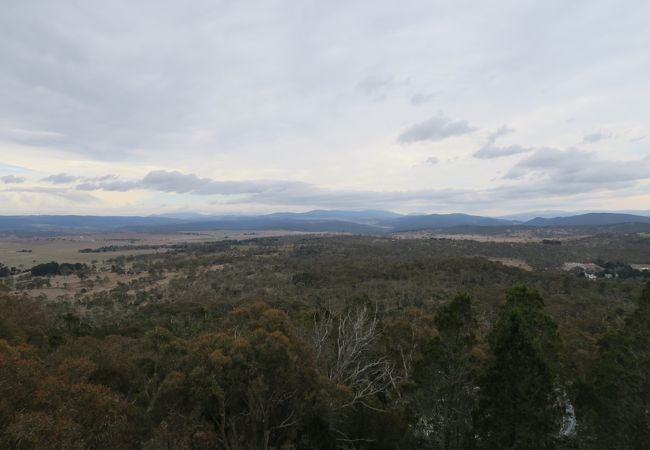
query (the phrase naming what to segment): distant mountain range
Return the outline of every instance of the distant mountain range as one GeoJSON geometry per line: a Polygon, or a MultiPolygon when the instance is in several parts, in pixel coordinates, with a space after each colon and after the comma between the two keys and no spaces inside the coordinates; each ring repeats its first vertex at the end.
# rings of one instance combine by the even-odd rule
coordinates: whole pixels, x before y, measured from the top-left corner
{"type": "Polygon", "coordinates": [[[179,223],[183,221],[177,219],[157,217],[123,216],[91,216],[69,215],[27,215],[23,216],[0,216],[0,231],[63,231],[75,229],[81,230],[85,229],[90,230],[104,230],[126,228],[142,226],[155,226],[164,224],[179,223]]]}
{"type": "Polygon", "coordinates": [[[573,216],[577,216],[594,213],[628,214],[639,216],[646,216],[650,217],[650,210],[631,210],[609,211],[600,211],[584,210],[576,211],[554,210],[545,210],[541,211],[530,211],[497,217],[501,219],[520,221],[523,222],[538,218],[545,218],[550,219],[573,216]]]}
{"type": "Polygon", "coordinates": [[[585,214],[564,217],[546,218],[537,217],[524,223],[525,225],[542,227],[545,226],[577,226],[600,225],[609,225],[627,223],[650,223],[650,217],[630,214],[610,213],[589,213],[585,214]]]}
{"type": "Polygon", "coordinates": [[[650,217],[642,215],[617,213],[592,213],[555,217],[538,217],[528,220],[519,220],[462,214],[402,215],[388,211],[376,210],[348,211],[340,210],[316,210],[302,213],[282,212],[263,215],[243,215],[215,216],[195,214],[147,216],[97,216],[51,215],[0,216],[0,232],[40,233],[55,232],[68,233],[72,232],[122,230],[162,232],[222,230],[280,230],[326,232],[341,232],[365,234],[465,227],[558,227],[599,226],[637,223],[650,224],[650,217]]]}
{"type": "Polygon", "coordinates": [[[514,225],[519,222],[508,220],[456,213],[454,214],[436,214],[412,216],[402,216],[395,218],[382,221],[378,224],[396,231],[403,231],[436,228],[446,228],[464,226],[491,226],[514,225]]]}

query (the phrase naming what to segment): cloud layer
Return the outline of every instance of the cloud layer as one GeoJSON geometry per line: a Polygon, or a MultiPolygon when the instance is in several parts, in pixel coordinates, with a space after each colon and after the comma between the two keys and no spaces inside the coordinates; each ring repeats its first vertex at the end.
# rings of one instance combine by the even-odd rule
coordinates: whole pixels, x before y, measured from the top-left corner
{"type": "Polygon", "coordinates": [[[452,120],[441,114],[415,124],[409,127],[400,134],[397,141],[402,144],[407,144],[425,141],[438,141],[449,137],[462,135],[471,133],[477,129],[473,127],[465,120],[452,120]]]}
{"type": "Polygon", "coordinates": [[[317,207],[381,207],[403,211],[514,212],[525,209],[643,209],[650,200],[648,169],[650,122],[650,66],[646,44],[650,38],[650,3],[636,0],[625,8],[605,0],[586,2],[518,2],[506,0],[473,4],[420,0],[399,4],[385,0],[350,2],[227,2],[196,0],[189,4],[118,0],[69,3],[36,0],[12,3],[0,17],[0,214],[28,212],[145,214],[184,208],[207,212],[306,209],[317,207]]]}
{"type": "Polygon", "coordinates": [[[496,141],[501,137],[515,131],[514,129],[509,127],[506,125],[502,125],[499,129],[489,134],[485,143],[480,149],[473,154],[474,157],[480,159],[493,159],[525,153],[533,151],[534,149],[530,147],[524,147],[516,144],[503,146],[496,145],[496,141]]]}
{"type": "Polygon", "coordinates": [[[7,176],[2,176],[0,177],[0,181],[5,184],[20,184],[25,182],[27,180],[23,177],[21,177],[13,175],[5,175],[7,176]]]}
{"type": "MultiPolygon", "coordinates": [[[[592,152],[575,149],[562,150],[542,147],[517,163],[502,178],[502,184],[486,189],[474,188],[452,189],[443,187],[439,188],[381,191],[325,188],[309,183],[284,180],[260,180],[226,181],[200,177],[195,174],[161,170],[151,171],[141,178],[134,180],[116,179],[112,176],[95,177],[94,181],[90,181],[54,188],[41,187],[13,188],[8,192],[23,192],[41,193],[78,202],[89,202],[97,199],[91,193],[143,191],[212,198],[210,205],[253,205],[275,208],[282,206],[340,208],[365,208],[369,206],[396,209],[400,207],[474,210],[486,202],[498,202],[515,205],[524,204],[544,195],[560,199],[601,191],[615,191],[633,187],[639,182],[650,180],[650,160],[621,161],[601,160],[592,152]]],[[[440,163],[433,156],[425,161],[424,165],[435,166],[440,163]]],[[[70,177],[70,179],[81,180],[85,177],[70,177]]]]}

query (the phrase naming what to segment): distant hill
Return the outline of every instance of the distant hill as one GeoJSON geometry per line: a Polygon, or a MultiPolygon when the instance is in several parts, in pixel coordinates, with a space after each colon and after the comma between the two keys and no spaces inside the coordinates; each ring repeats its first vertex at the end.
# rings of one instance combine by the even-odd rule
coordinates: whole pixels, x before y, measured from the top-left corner
{"type": "Polygon", "coordinates": [[[0,231],[46,231],[97,230],[99,231],[104,230],[124,228],[147,225],[160,225],[164,224],[179,223],[178,219],[155,217],[123,216],[88,216],[66,215],[29,215],[27,216],[0,216],[0,231]]]}
{"type": "Polygon", "coordinates": [[[65,233],[125,230],[163,232],[221,230],[277,230],[325,232],[374,233],[382,231],[382,227],[371,225],[381,220],[400,216],[395,213],[384,211],[329,211],[317,210],[304,213],[281,213],[253,216],[209,216],[188,214],[181,217],[150,216],[146,217],[132,216],[91,216],[55,215],[0,216],[0,232],[27,233],[43,233],[52,232],[65,233]]]}
{"type": "Polygon", "coordinates": [[[367,223],[400,217],[403,215],[394,212],[381,210],[360,210],[356,211],[340,210],[313,210],[306,212],[281,212],[259,215],[211,215],[188,212],[183,212],[155,215],[150,217],[174,218],[189,221],[210,221],[233,220],[256,220],[260,218],[265,218],[275,220],[338,220],[367,223]]]}
{"type": "Polygon", "coordinates": [[[144,225],[130,228],[138,231],[159,232],[198,231],[223,230],[278,230],[312,232],[331,232],[365,234],[372,234],[382,231],[377,226],[348,221],[333,220],[286,219],[262,216],[244,217],[215,220],[207,220],[155,225],[144,225]]]}
{"type": "Polygon", "coordinates": [[[575,226],[598,225],[610,225],[628,223],[650,223],[650,217],[629,214],[611,213],[590,213],[566,217],[544,218],[538,217],[524,223],[528,226],[539,226],[543,227],[552,226],[575,226]]]}
{"type": "Polygon", "coordinates": [[[316,210],[302,213],[285,212],[262,215],[215,216],[188,214],[178,217],[151,216],[147,217],[129,216],[86,216],[64,215],[0,216],[0,232],[27,233],[68,233],[125,230],[152,232],[200,231],[219,230],[281,230],[315,232],[341,232],[363,234],[379,234],[388,232],[433,229],[470,228],[483,229],[502,227],[551,227],[608,226],[626,224],[650,224],[650,217],[631,214],[613,213],[589,213],[563,217],[545,218],[538,217],[526,222],[464,214],[403,215],[380,210],[344,211],[338,210],[316,210]]]}
{"type": "Polygon", "coordinates": [[[432,228],[443,228],[465,226],[492,226],[515,225],[519,222],[509,220],[463,214],[458,213],[456,214],[435,214],[415,216],[404,216],[397,218],[379,222],[379,224],[385,227],[394,229],[396,231],[401,231],[416,230],[432,228]]]}
{"type": "Polygon", "coordinates": [[[544,211],[529,211],[511,214],[498,217],[499,219],[514,220],[524,222],[539,218],[545,218],[549,219],[552,218],[578,216],[582,215],[595,213],[610,214],[625,214],[650,217],[650,210],[624,210],[616,211],[596,210],[598,211],[590,210],[571,211],[557,210],[546,210],[544,211]]]}
{"type": "Polygon", "coordinates": [[[340,220],[364,223],[370,223],[402,217],[402,215],[393,212],[381,210],[364,210],[356,211],[334,210],[314,210],[309,212],[299,213],[283,212],[266,215],[265,217],[277,219],[280,218],[285,219],[316,220],[340,220]]]}

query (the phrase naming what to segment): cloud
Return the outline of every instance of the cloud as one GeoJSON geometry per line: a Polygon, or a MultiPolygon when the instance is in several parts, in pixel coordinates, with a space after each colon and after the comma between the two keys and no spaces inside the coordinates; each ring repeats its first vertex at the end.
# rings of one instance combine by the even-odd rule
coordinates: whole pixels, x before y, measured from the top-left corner
{"type": "Polygon", "coordinates": [[[475,191],[468,189],[428,189],[393,191],[375,191],[336,189],[329,189],[307,184],[303,184],[297,187],[279,192],[264,192],[240,199],[225,200],[231,204],[243,203],[290,206],[304,206],[328,208],[367,208],[370,204],[374,207],[391,209],[398,205],[412,208],[425,207],[446,207],[450,204],[465,205],[470,204],[475,205],[480,199],[480,195],[475,191]]]}
{"type": "Polygon", "coordinates": [[[80,179],[80,177],[66,174],[67,173],[61,173],[57,174],[51,175],[40,180],[54,184],[66,184],[71,183],[80,179]]]}
{"type": "Polygon", "coordinates": [[[518,154],[530,152],[534,150],[533,148],[518,146],[520,145],[501,146],[485,145],[473,154],[474,158],[485,159],[490,159],[504,157],[513,155],[518,154]]]}
{"type": "MultiPolygon", "coordinates": [[[[332,189],[313,194],[324,202],[352,185],[409,192],[415,189],[471,186],[483,192],[502,182],[518,189],[561,189],[546,180],[548,175],[528,168],[522,178],[492,180],[532,153],[545,140],[561,143],[610,126],[616,138],[582,148],[597,151],[597,160],[622,160],[644,154],[644,141],[630,144],[626,139],[647,133],[649,79],[639,67],[647,67],[647,55],[642,44],[650,39],[650,28],[633,25],[650,14],[650,2],[637,2],[634,8],[622,8],[613,2],[575,2],[570,9],[546,2],[513,2],[508,6],[477,2],[469,9],[459,2],[416,1],[408,9],[395,2],[344,2],[340,8],[318,1],[306,7],[284,2],[219,2],[200,0],[186,4],[167,2],[164,8],[151,7],[157,2],[116,0],[107,2],[14,2],[0,14],[2,38],[0,45],[0,160],[32,168],[22,172],[0,169],[0,175],[12,174],[28,179],[21,187],[46,174],[75,171],[79,178],[66,184],[39,183],[50,188],[79,186],[78,192],[144,190],[205,195],[214,192],[241,192],[228,201],[268,197],[268,203],[309,189],[289,182],[256,180],[262,178],[299,179],[332,189]],[[448,145],[434,153],[424,146],[454,134],[450,125],[410,130],[406,128],[435,115],[440,108],[447,112],[450,124],[466,118],[465,128],[489,123],[515,125],[540,141],[517,141],[518,135],[492,133],[494,129],[440,142],[448,145]],[[417,143],[416,165],[433,154],[444,164],[444,177],[412,178],[412,164],[395,164],[393,147],[403,131],[402,144],[417,143]],[[196,178],[142,180],[152,168],[180,169],[179,158],[185,175],[194,173],[196,178]],[[453,156],[476,153],[479,158],[448,165],[453,156]],[[200,180],[213,172],[244,181],[200,180]],[[99,170],[122,177],[102,180],[92,176],[99,170]],[[462,147],[466,137],[477,138],[473,148],[462,147]],[[549,22],[556,32],[546,33],[549,22]]],[[[163,195],[96,195],[116,212],[156,211],[163,195]]],[[[15,210],[33,211],[28,194],[24,194],[15,210]]],[[[625,205],[644,203],[642,195],[628,198],[625,205]]],[[[482,208],[502,208],[498,200],[482,208]]],[[[600,189],[621,186],[603,182],[600,189]]]]}
{"type": "Polygon", "coordinates": [[[74,181],[78,181],[82,182],[75,187],[78,190],[90,191],[95,190],[118,191],[123,192],[137,188],[139,182],[127,181],[120,181],[118,176],[110,174],[101,176],[91,177],[85,177],[62,174],[48,176],[44,180],[54,183],[69,183],[74,181]],[[52,181],[53,179],[57,181],[52,181]]]}
{"type": "Polygon", "coordinates": [[[494,144],[495,142],[498,138],[511,133],[515,131],[514,128],[512,128],[506,125],[503,125],[500,127],[495,131],[489,134],[487,140],[487,144],[494,144]]]}
{"type": "Polygon", "coordinates": [[[90,177],[84,178],[85,181],[92,182],[99,182],[111,180],[115,180],[119,178],[117,175],[109,174],[106,175],[94,177],[90,177]]]}
{"type": "Polygon", "coordinates": [[[158,170],[149,172],[141,180],[112,180],[88,181],[77,185],[77,190],[88,191],[100,190],[124,192],[139,189],[182,194],[205,195],[226,195],[257,194],[265,192],[277,193],[286,190],[304,186],[305,183],[290,181],[258,180],[238,181],[220,181],[199,177],[195,174],[188,174],[177,171],[158,170]]]}
{"type": "Polygon", "coordinates": [[[612,133],[607,131],[605,131],[599,130],[601,131],[596,131],[585,135],[583,138],[583,143],[593,143],[608,139],[612,137],[612,133]]]}
{"type": "Polygon", "coordinates": [[[524,147],[519,145],[499,146],[495,145],[495,143],[500,137],[514,132],[514,129],[505,125],[503,125],[496,130],[488,135],[485,144],[473,154],[473,157],[480,159],[491,159],[504,157],[533,151],[535,149],[528,147],[524,147]]]}
{"type": "MultiPolygon", "coordinates": [[[[632,192],[637,182],[650,177],[650,160],[621,162],[599,160],[593,153],[577,150],[539,149],[527,158],[514,165],[504,177],[502,184],[491,188],[442,188],[381,191],[328,188],[304,182],[281,180],[256,180],[222,181],[177,171],[158,170],[149,172],[139,180],[120,180],[113,177],[95,177],[96,181],[85,181],[77,185],[76,192],[65,188],[45,188],[39,187],[6,189],[1,192],[29,192],[47,194],[79,203],[97,201],[89,192],[101,190],[119,192],[138,190],[200,196],[218,196],[210,201],[210,205],[235,205],[251,207],[283,207],[364,208],[372,207],[408,210],[443,210],[470,211],[485,208],[485,204],[514,205],[529,207],[529,202],[551,197],[557,201],[585,196],[600,191],[632,192]]],[[[439,163],[436,157],[429,157],[422,164],[433,165],[439,163]]]]}
{"type": "Polygon", "coordinates": [[[430,166],[436,165],[439,163],[439,159],[435,157],[428,157],[423,163],[430,166]]]}
{"type": "Polygon", "coordinates": [[[77,185],[76,188],[77,190],[86,191],[93,191],[100,190],[116,192],[124,192],[142,188],[141,182],[137,181],[124,181],[119,180],[115,181],[102,181],[94,182],[88,181],[77,185]]]}
{"type": "Polygon", "coordinates": [[[363,95],[372,99],[372,100],[379,101],[384,100],[387,96],[388,92],[405,83],[398,83],[391,77],[368,76],[357,83],[355,87],[356,91],[363,95]]]}
{"type": "Polygon", "coordinates": [[[309,183],[291,181],[273,180],[219,181],[181,172],[159,170],[150,172],[140,180],[110,181],[94,183],[83,183],[77,186],[77,190],[86,191],[102,190],[111,191],[127,191],[139,189],[171,193],[197,195],[219,195],[227,197],[219,203],[232,204],[256,204],[271,205],[337,207],[366,207],[370,204],[389,208],[394,207],[395,203],[422,205],[430,203],[456,200],[460,203],[473,201],[472,190],[439,189],[412,190],[400,191],[364,191],[322,188],[309,183]]]}
{"type": "Polygon", "coordinates": [[[410,100],[413,105],[420,106],[430,102],[434,99],[434,94],[428,94],[418,93],[414,95],[413,95],[410,100]]]}
{"type": "Polygon", "coordinates": [[[413,125],[400,134],[397,141],[402,144],[407,144],[425,141],[438,141],[450,137],[471,133],[476,130],[465,120],[453,121],[440,114],[424,121],[413,125]]]}
{"type": "Polygon", "coordinates": [[[215,195],[258,194],[264,192],[276,192],[297,187],[305,183],[282,181],[254,180],[250,181],[217,181],[206,178],[200,178],[194,174],[186,174],[176,171],[167,171],[161,170],[149,172],[142,180],[141,184],[145,189],[157,190],[165,192],[188,193],[200,195],[215,195]]]}
{"type": "Polygon", "coordinates": [[[23,177],[19,177],[14,175],[8,175],[0,177],[0,181],[1,181],[5,184],[20,184],[25,182],[27,180],[23,177]]]}
{"type": "Polygon", "coordinates": [[[533,184],[541,182],[549,188],[567,192],[584,192],[596,189],[617,189],[634,185],[636,181],[650,179],[650,161],[642,160],[600,160],[595,153],[572,148],[564,150],[549,148],[537,149],[533,154],[517,163],[504,175],[504,179],[517,180],[532,180],[533,184]]]}
{"type": "Polygon", "coordinates": [[[72,190],[60,188],[29,187],[14,187],[16,188],[5,189],[1,192],[24,193],[33,193],[46,195],[60,198],[77,203],[85,203],[96,202],[97,198],[89,194],[72,190]]]}

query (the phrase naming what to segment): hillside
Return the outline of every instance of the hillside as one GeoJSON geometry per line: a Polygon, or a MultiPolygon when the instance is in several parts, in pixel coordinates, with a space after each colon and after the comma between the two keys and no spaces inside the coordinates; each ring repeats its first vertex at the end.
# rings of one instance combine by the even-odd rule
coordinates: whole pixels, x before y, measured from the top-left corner
{"type": "Polygon", "coordinates": [[[590,213],[564,217],[548,218],[538,217],[526,222],[458,213],[450,214],[402,215],[388,211],[374,210],[349,211],[335,210],[315,210],[302,213],[283,212],[261,215],[248,215],[213,216],[187,215],[183,218],[156,216],[87,216],[63,215],[0,216],[0,232],[28,233],[45,233],[49,232],[68,233],[116,230],[126,230],[162,232],[222,230],[280,230],[310,232],[338,232],[362,234],[379,234],[394,232],[470,227],[487,229],[497,227],[520,228],[543,227],[584,227],[626,224],[650,224],[650,217],[629,214],[611,213],[590,213]]]}
{"type": "Polygon", "coordinates": [[[573,226],[596,225],[610,225],[626,223],[650,223],[650,217],[629,214],[609,213],[589,213],[578,215],[565,217],[545,218],[538,217],[524,223],[530,226],[573,226]]]}

